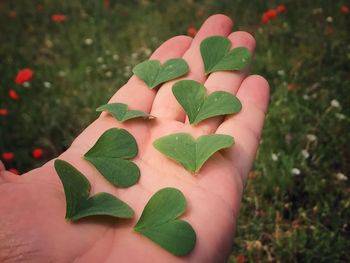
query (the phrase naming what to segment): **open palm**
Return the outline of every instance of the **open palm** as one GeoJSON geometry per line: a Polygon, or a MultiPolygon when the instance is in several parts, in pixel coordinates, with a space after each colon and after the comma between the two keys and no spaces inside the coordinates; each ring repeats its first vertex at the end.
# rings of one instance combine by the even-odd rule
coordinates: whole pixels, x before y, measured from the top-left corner
{"type": "Polygon", "coordinates": [[[65,210],[65,198],[62,185],[53,167],[53,161],[20,177],[15,177],[8,172],[2,171],[0,175],[0,262],[11,262],[225,262],[230,252],[235,224],[238,214],[245,178],[253,162],[261,131],[268,99],[268,84],[261,76],[247,76],[247,72],[218,72],[205,76],[199,48],[200,41],[211,35],[220,35],[228,37],[232,43],[232,47],[245,46],[253,52],[256,43],[252,36],[244,32],[231,33],[232,22],[224,15],[214,15],[206,21],[194,39],[184,36],[174,37],[163,44],[152,54],[152,59],[157,59],[163,62],[171,58],[182,57],[189,63],[190,71],[186,78],[204,83],[209,93],[218,90],[223,90],[234,93],[242,102],[242,111],[238,114],[226,118],[218,117],[209,119],[194,127],[189,125],[184,112],[172,94],[171,88],[174,81],[169,82],[160,87],[158,91],[148,89],[144,83],[134,76],[112,97],[111,102],[120,102],[128,104],[129,108],[148,112],[155,116],[154,120],[133,120],[120,124],[110,116],[104,113],[79,136],[68,150],[58,158],[69,162],[84,174],[90,182],[92,187],[91,195],[102,191],[112,193],[132,207],[135,212],[134,220],[125,220],[102,217],[87,218],[75,223],[69,223],[64,220],[65,210]],[[182,218],[192,225],[197,235],[197,243],[192,253],[185,257],[175,257],[132,229],[148,200],[155,192],[164,187],[175,187],[183,192],[188,202],[188,208],[182,218]],[[133,160],[141,169],[141,176],[138,184],[126,189],[116,188],[108,182],[87,162],[81,158],[94,144],[104,131],[113,127],[125,128],[136,138],[140,154],[133,160]],[[236,144],[231,148],[217,153],[205,164],[197,175],[193,176],[181,166],[165,157],[151,145],[156,138],[176,132],[191,132],[195,137],[210,133],[226,134],[235,137],[236,144]]]}

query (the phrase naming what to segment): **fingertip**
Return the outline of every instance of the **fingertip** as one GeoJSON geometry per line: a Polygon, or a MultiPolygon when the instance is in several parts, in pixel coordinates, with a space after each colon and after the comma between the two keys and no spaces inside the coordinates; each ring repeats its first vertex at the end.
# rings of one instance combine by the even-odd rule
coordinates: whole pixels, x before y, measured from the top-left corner
{"type": "Polygon", "coordinates": [[[209,17],[203,24],[194,39],[196,43],[200,42],[205,38],[209,36],[216,35],[221,35],[225,36],[229,35],[232,29],[233,23],[231,19],[227,16],[222,14],[217,14],[209,17]]]}
{"type": "Polygon", "coordinates": [[[242,46],[247,48],[251,51],[249,52],[254,52],[256,45],[256,41],[254,37],[249,33],[244,31],[237,31],[232,33],[227,37],[231,40],[232,44],[232,47],[240,47],[242,46]]]}
{"type": "Polygon", "coordinates": [[[216,14],[209,16],[205,22],[206,23],[212,23],[212,22],[221,24],[223,26],[228,26],[232,28],[233,24],[233,22],[231,18],[224,14],[216,14]]]}
{"type": "Polygon", "coordinates": [[[193,39],[191,37],[182,35],[178,35],[178,36],[173,37],[164,42],[159,48],[155,50],[151,57],[151,59],[156,59],[161,61],[162,62],[169,59],[170,58],[181,57],[190,46],[192,42],[193,39]]]}
{"type": "Polygon", "coordinates": [[[251,75],[244,80],[241,86],[238,91],[237,96],[241,101],[249,102],[254,104],[264,112],[268,111],[267,110],[268,103],[270,90],[268,81],[263,77],[259,75],[251,75]]]}

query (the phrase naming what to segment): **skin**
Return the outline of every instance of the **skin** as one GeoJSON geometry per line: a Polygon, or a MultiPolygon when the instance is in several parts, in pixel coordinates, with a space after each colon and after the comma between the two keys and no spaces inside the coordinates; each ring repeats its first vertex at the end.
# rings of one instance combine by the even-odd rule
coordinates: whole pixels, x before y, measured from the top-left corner
{"type": "Polygon", "coordinates": [[[267,81],[259,75],[248,76],[248,72],[215,72],[206,77],[204,73],[203,64],[199,50],[199,44],[204,38],[214,35],[228,36],[232,43],[232,47],[245,46],[253,53],[255,46],[255,39],[247,32],[237,32],[231,33],[232,21],[224,15],[215,15],[207,19],[195,37],[177,36],[163,43],[153,54],[151,58],[163,62],[171,58],[183,57],[188,63],[191,71],[185,78],[199,81],[205,85],[209,93],[220,89],[234,93],[241,101],[243,107],[241,112],[232,116],[211,118],[194,127],[190,126],[184,112],[170,91],[174,81],[167,82],[157,90],[151,90],[134,75],[109,101],[127,103],[130,109],[139,109],[157,117],[153,120],[133,120],[120,124],[112,117],[104,113],[78,136],[69,149],[57,158],[68,161],[85,175],[92,185],[91,194],[106,192],[113,194],[131,206],[136,213],[133,220],[125,220],[102,217],[87,218],[75,223],[65,221],[65,197],[62,185],[54,169],[53,160],[41,167],[19,177],[5,170],[0,162],[0,262],[7,262],[225,262],[230,254],[235,226],[239,211],[245,180],[254,160],[268,103],[269,89],[267,81]],[[155,192],[164,187],[175,187],[183,192],[188,202],[188,209],[181,218],[189,222],[197,233],[197,242],[195,248],[187,257],[176,257],[161,248],[145,237],[133,231],[133,227],[139,218],[146,203],[155,192]],[[126,128],[136,139],[139,147],[139,155],[133,160],[141,169],[141,177],[139,183],[127,189],[116,188],[109,183],[87,162],[81,158],[94,144],[103,132],[112,127],[126,128]],[[152,142],[159,137],[176,132],[190,132],[196,137],[209,133],[226,134],[235,137],[236,144],[231,148],[216,153],[194,177],[181,166],[165,157],[152,146],[152,142]]]}

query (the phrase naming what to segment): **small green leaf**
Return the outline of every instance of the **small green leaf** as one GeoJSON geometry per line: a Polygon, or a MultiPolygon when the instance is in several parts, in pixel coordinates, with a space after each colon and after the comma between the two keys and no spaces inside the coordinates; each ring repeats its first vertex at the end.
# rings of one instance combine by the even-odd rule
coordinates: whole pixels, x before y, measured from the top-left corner
{"type": "Polygon", "coordinates": [[[128,106],[126,104],[120,103],[109,103],[111,104],[106,104],[102,105],[95,110],[98,111],[106,111],[116,118],[119,122],[123,122],[131,119],[138,118],[153,118],[153,116],[144,112],[137,110],[128,110],[128,106]]]}
{"type": "Polygon", "coordinates": [[[248,49],[244,47],[240,47],[230,50],[231,44],[230,40],[225,37],[221,36],[212,36],[203,40],[200,45],[200,49],[202,57],[204,64],[206,74],[216,71],[231,70],[240,70],[246,67],[250,62],[250,53],[248,49]]]}
{"type": "Polygon", "coordinates": [[[189,70],[187,62],[182,59],[177,58],[171,59],[166,61],[163,65],[157,60],[148,60],[141,63],[137,65],[133,68],[133,73],[145,82],[149,88],[153,89],[160,84],[170,80],[175,79],[186,74],[189,70]]]}
{"type": "Polygon", "coordinates": [[[132,218],[134,214],[133,210],[126,204],[111,194],[105,193],[99,193],[89,198],[90,189],[91,187],[89,182],[86,177],[70,164],[62,160],[57,159],[54,164],[57,173],[63,185],[66,198],[66,214],[65,218],[72,221],[75,221],[82,218],[95,215],[102,215],[123,218],[132,218]]]}
{"type": "Polygon", "coordinates": [[[101,135],[93,147],[84,155],[84,159],[90,162],[108,181],[117,186],[124,187],[128,187],[135,184],[139,179],[140,171],[136,164],[128,160],[137,155],[138,149],[136,141],[130,133],[123,129],[111,128],[101,135]]]}
{"type": "Polygon", "coordinates": [[[177,133],[166,136],[160,138],[154,141],[153,144],[156,149],[171,159],[181,164],[184,168],[192,173],[198,172],[203,165],[213,154],[222,149],[230,147],[234,144],[234,140],[231,136],[219,134],[213,134],[200,136],[196,141],[191,134],[185,133],[177,133]]]}
{"type": "Polygon", "coordinates": [[[146,205],[138,222],[134,227],[134,230],[147,237],[171,253],[177,256],[183,256],[189,254],[194,248],[196,241],[196,234],[191,225],[185,221],[176,219],[183,214],[187,207],[187,203],[183,193],[174,188],[163,188],[153,195],[146,205]]]}
{"type": "Polygon", "coordinates": [[[174,84],[172,89],[173,93],[177,100],[183,108],[188,116],[191,124],[195,125],[204,120],[211,117],[223,115],[236,113],[241,110],[241,104],[239,100],[235,96],[230,93],[223,91],[216,91],[212,93],[206,98],[206,89],[201,83],[191,80],[180,80],[174,84]]]}

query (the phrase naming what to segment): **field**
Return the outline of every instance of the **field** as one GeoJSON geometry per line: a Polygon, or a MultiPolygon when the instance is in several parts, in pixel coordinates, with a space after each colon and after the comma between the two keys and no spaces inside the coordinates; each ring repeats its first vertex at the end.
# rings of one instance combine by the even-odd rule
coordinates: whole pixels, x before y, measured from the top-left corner
{"type": "Polygon", "coordinates": [[[104,103],[130,76],[132,67],[147,58],[158,45],[170,37],[180,34],[187,34],[190,27],[197,28],[210,14],[223,13],[235,20],[235,30],[245,30],[254,35],[257,41],[257,48],[251,73],[260,74],[267,78],[271,87],[270,106],[256,163],[249,175],[230,262],[350,262],[350,256],[350,103],[350,13],[343,7],[344,3],[332,1],[265,1],[215,0],[151,1],[144,0],[56,1],[49,0],[33,1],[7,1],[0,2],[0,32],[2,40],[0,44],[0,153],[6,167],[22,173],[39,166],[65,150],[76,136],[98,115],[94,108],[104,103]],[[34,72],[33,79],[26,84],[16,84],[15,79],[19,69],[29,68],[34,72]],[[262,14],[271,9],[276,9],[281,4],[287,9],[277,12],[277,16],[266,23],[262,23],[262,14]]]}

